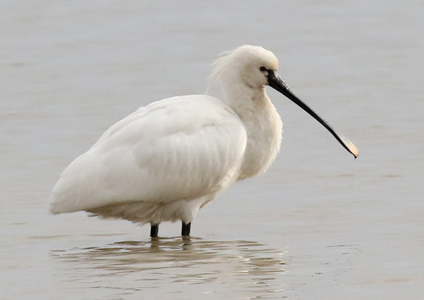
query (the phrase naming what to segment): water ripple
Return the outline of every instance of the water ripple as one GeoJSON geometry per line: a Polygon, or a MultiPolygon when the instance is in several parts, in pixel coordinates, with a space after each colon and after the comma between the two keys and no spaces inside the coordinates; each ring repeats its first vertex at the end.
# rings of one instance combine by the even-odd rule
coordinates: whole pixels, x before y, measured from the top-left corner
{"type": "Polygon", "coordinates": [[[76,248],[68,250],[51,250],[51,256],[66,264],[64,278],[89,288],[108,290],[113,289],[119,295],[124,292],[134,295],[141,291],[146,297],[146,292],[155,290],[155,292],[177,294],[181,296],[209,295],[214,298],[221,294],[230,292],[245,299],[252,299],[257,298],[266,299],[271,295],[283,290],[282,276],[284,268],[283,252],[253,241],[210,241],[194,238],[184,240],[179,238],[160,238],[156,240],[139,242],[131,241],[122,241],[100,247],[76,248]]]}

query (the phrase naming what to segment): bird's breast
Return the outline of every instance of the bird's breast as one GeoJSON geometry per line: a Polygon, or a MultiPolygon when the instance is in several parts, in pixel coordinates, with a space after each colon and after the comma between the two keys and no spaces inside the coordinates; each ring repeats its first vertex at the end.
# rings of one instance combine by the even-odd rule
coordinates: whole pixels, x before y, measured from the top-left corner
{"type": "Polygon", "coordinates": [[[242,117],[243,122],[247,133],[247,143],[243,162],[238,180],[241,180],[265,172],[275,159],[279,151],[282,139],[282,121],[274,106],[269,101],[269,105],[256,110],[251,116],[246,116],[242,117]]]}

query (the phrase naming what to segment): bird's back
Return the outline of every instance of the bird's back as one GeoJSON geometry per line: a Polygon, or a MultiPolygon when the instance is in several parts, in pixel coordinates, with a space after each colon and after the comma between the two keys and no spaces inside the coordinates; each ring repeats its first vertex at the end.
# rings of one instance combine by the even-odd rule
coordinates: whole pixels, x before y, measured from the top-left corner
{"type": "Polygon", "coordinates": [[[171,98],[156,102],[140,109],[110,127],[90,149],[72,162],[64,171],[54,189],[50,202],[50,210],[54,213],[72,212],[81,210],[96,211],[103,207],[131,203],[164,204],[181,200],[193,200],[209,194],[215,194],[235,180],[242,161],[246,145],[246,134],[244,126],[235,112],[227,105],[218,99],[204,95],[191,95],[171,98]]]}

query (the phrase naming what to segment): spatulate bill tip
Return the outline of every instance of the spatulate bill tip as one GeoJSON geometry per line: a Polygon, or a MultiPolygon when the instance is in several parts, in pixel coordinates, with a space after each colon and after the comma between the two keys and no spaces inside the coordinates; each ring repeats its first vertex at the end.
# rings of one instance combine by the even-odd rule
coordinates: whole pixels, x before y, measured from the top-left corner
{"type": "Polygon", "coordinates": [[[350,141],[345,138],[343,140],[344,144],[349,152],[353,155],[355,159],[359,156],[359,151],[355,145],[350,141]]]}

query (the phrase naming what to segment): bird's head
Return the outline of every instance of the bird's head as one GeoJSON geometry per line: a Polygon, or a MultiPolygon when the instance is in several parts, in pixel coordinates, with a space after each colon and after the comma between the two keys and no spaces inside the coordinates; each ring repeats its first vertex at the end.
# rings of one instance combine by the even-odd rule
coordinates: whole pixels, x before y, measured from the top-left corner
{"type": "Polygon", "coordinates": [[[224,84],[241,80],[246,86],[253,88],[258,88],[268,84],[268,77],[270,73],[275,74],[278,67],[278,59],[273,53],[263,48],[258,46],[245,45],[235,49],[235,50],[222,53],[220,57],[214,62],[211,78],[224,84]]]}
{"type": "Polygon", "coordinates": [[[225,52],[213,63],[213,70],[211,74],[210,79],[221,82],[226,90],[236,89],[242,85],[246,86],[252,89],[262,88],[263,86],[268,85],[284,95],[298,105],[325,127],[339,142],[344,148],[356,157],[358,156],[358,151],[354,144],[337,132],[323,119],[319,116],[308,106],[295,95],[277,73],[278,64],[278,60],[273,53],[261,47],[257,46],[244,45],[231,51],[225,52]]]}

